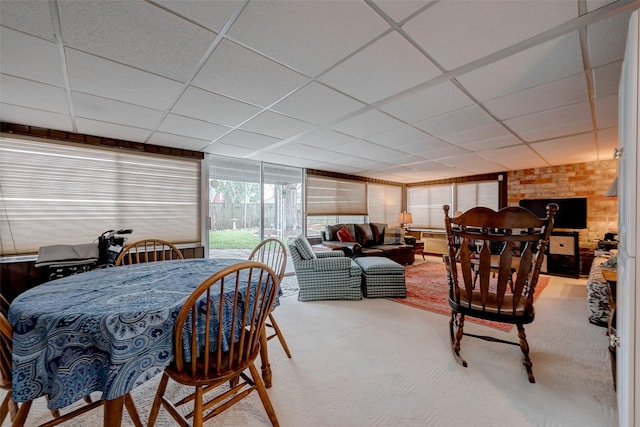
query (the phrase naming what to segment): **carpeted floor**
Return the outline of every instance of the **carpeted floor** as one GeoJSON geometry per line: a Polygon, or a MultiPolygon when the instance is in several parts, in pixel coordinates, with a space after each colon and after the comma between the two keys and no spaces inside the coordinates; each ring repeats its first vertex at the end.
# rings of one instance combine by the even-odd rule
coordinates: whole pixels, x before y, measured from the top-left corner
{"type": "MultiPolygon", "coordinates": [[[[418,310],[383,298],[358,301],[332,301],[298,302],[294,293],[281,299],[281,305],[274,312],[294,357],[289,360],[275,340],[269,342],[270,360],[273,371],[273,387],[268,391],[281,425],[285,427],[317,426],[332,427],[353,426],[357,427],[482,426],[554,427],[558,426],[613,427],[617,425],[616,395],[613,386],[604,330],[588,323],[585,280],[553,277],[536,304],[536,321],[527,327],[536,384],[528,383],[519,348],[465,337],[462,342],[462,353],[469,363],[468,369],[455,363],[450,349],[447,317],[424,310],[418,310]]],[[[247,399],[204,425],[210,426],[253,427],[271,425],[256,393],[252,393],[247,399]]],[[[147,419],[159,376],[134,389],[132,394],[144,424],[147,419]]],[[[52,419],[46,408],[46,399],[40,398],[34,404],[27,425],[34,425],[52,419]]],[[[78,427],[102,425],[102,409],[97,409],[64,425],[78,427]]],[[[493,329],[467,323],[468,332],[491,334],[493,329]]],[[[175,426],[163,409],[157,426],[175,426]]],[[[518,340],[515,332],[494,332],[503,338],[518,340]]],[[[171,390],[175,397],[183,394],[185,390],[172,383],[171,390]]],[[[124,425],[132,425],[126,415],[124,425]]]]}

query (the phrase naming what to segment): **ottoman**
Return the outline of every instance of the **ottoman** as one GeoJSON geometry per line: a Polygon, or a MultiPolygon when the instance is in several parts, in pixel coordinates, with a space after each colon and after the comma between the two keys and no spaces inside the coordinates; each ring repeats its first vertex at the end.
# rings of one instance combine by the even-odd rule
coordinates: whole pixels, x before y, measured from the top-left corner
{"type": "Polygon", "coordinates": [[[362,286],[363,296],[370,298],[381,297],[406,298],[405,271],[405,267],[385,257],[362,257],[354,259],[362,270],[362,286]]]}

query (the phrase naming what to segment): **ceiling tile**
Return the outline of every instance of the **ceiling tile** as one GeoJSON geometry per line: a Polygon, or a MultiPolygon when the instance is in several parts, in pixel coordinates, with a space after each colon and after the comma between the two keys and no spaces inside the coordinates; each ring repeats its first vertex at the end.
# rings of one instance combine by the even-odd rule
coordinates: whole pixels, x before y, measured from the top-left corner
{"type": "Polygon", "coordinates": [[[396,148],[400,151],[413,155],[419,155],[423,157],[427,156],[436,150],[440,150],[444,147],[453,147],[451,144],[435,138],[431,138],[431,139],[399,145],[396,148]]]}
{"type": "Polygon", "coordinates": [[[183,82],[190,78],[197,65],[215,38],[215,34],[147,2],[129,1],[80,2],[74,0],[58,1],[63,40],[67,45],[106,58],[183,82]]]}
{"type": "Polygon", "coordinates": [[[210,142],[215,140],[231,130],[231,128],[217,124],[169,113],[158,128],[158,131],[204,140],[210,142]]]}
{"type": "Polygon", "coordinates": [[[217,48],[194,79],[192,85],[246,102],[266,107],[308,82],[306,77],[234,43],[223,41],[217,48]]]}
{"type": "Polygon", "coordinates": [[[0,24],[2,25],[28,33],[51,41],[55,41],[54,31],[51,19],[49,3],[45,1],[4,0],[1,3],[0,24]]]}
{"type": "Polygon", "coordinates": [[[530,145],[532,149],[539,153],[549,164],[554,165],[570,164],[595,161],[598,160],[595,148],[595,138],[593,134],[587,134],[574,136],[539,142],[530,145]]]}
{"type": "Polygon", "coordinates": [[[163,146],[173,147],[195,151],[199,151],[210,143],[210,141],[201,139],[191,138],[183,135],[179,135],[161,132],[154,132],[148,140],[147,143],[163,146]]]}
{"type": "Polygon", "coordinates": [[[300,2],[282,1],[273,2],[260,1],[249,3],[230,30],[230,37],[261,52],[265,55],[304,73],[309,76],[316,76],[331,66],[388,29],[388,24],[363,2],[346,1],[334,2],[319,1],[315,2],[304,1],[300,2]]]}
{"type": "Polygon", "coordinates": [[[500,138],[507,137],[512,135],[504,126],[499,123],[495,122],[490,124],[476,127],[459,132],[456,132],[441,136],[442,139],[456,145],[465,145],[480,141],[486,141],[495,138],[500,138]]]}
{"type": "Polygon", "coordinates": [[[523,144],[523,142],[515,136],[510,134],[502,137],[497,137],[485,140],[482,140],[470,143],[464,145],[464,148],[473,152],[492,150],[499,148],[523,144]]]}
{"type": "Polygon", "coordinates": [[[479,156],[491,161],[494,161],[503,166],[505,170],[515,170],[549,166],[549,164],[527,145],[521,145],[517,146],[506,147],[494,150],[489,150],[477,153],[479,156]]]}
{"type": "Polygon", "coordinates": [[[587,33],[590,64],[592,68],[596,68],[606,64],[620,60],[624,57],[624,50],[626,42],[627,29],[631,11],[627,11],[610,17],[592,24],[587,27],[587,33]]]}
{"type": "Polygon", "coordinates": [[[469,153],[469,151],[463,148],[459,147],[443,142],[439,146],[428,151],[418,154],[422,157],[426,159],[435,160],[448,157],[465,155],[469,153]]]}
{"type": "Polygon", "coordinates": [[[241,130],[235,130],[220,138],[217,142],[230,145],[257,150],[263,149],[279,141],[278,139],[254,133],[241,130]]]}
{"type": "Polygon", "coordinates": [[[69,114],[65,89],[62,88],[32,81],[1,74],[0,77],[0,90],[2,102],[6,104],[12,104],[17,106],[28,107],[56,113],[69,114]]]}
{"type": "Polygon", "coordinates": [[[381,162],[385,163],[390,160],[402,158],[406,158],[406,153],[399,151],[391,149],[379,147],[377,149],[369,151],[364,151],[358,154],[358,156],[367,159],[375,160],[381,162]]]}
{"type": "Polygon", "coordinates": [[[577,3],[568,1],[552,2],[537,2],[532,1],[504,2],[476,1],[450,1],[439,3],[423,12],[406,23],[402,28],[414,39],[441,65],[450,70],[505,48],[570,20],[578,17],[577,3]]]}
{"type": "Polygon", "coordinates": [[[431,2],[431,0],[373,0],[373,2],[381,8],[385,14],[398,23],[405,19],[417,11],[431,2]]]}
{"type": "Polygon", "coordinates": [[[155,0],[154,2],[187,18],[201,25],[219,33],[237,8],[241,8],[244,2],[228,1],[187,1],[165,0],[155,0]]]}
{"type": "Polygon", "coordinates": [[[90,55],[70,49],[65,49],[70,83],[72,90],[118,100],[160,110],[168,109],[181,92],[183,85],[174,81],[90,55]]]}
{"type": "Polygon", "coordinates": [[[76,92],[72,92],[72,100],[76,117],[79,117],[118,124],[153,130],[158,126],[163,116],[163,112],[131,104],[76,92]]]}
{"type": "Polygon", "coordinates": [[[282,139],[286,139],[298,134],[312,129],[314,125],[280,114],[270,111],[264,111],[241,126],[242,129],[282,139]]]}
{"type": "Polygon", "coordinates": [[[298,158],[311,159],[309,160],[330,162],[336,157],[336,153],[325,148],[310,146],[303,144],[295,144],[295,151],[291,151],[291,145],[277,146],[275,148],[271,148],[269,151],[277,153],[281,153],[287,155],[291,155],[298,158]]]}
{"type": "Polygon", "coordinates": [[[593,69],[594,91],[594,95],[596,98],[611,95],[617,95],[622,66],[622,61],[617,61],[612,63],[593,69]]]}
{"type": "Polygon", "coordinates": [[[207,153],[220,155],[225,156],[233,157],[237,157],[241,158],[246,156],[255,152],[255,150],[247,148],[233,146],[215,142],[203,148],[202,152],[203,151],[207,153]]]}
{"type": "Polygon", "coordinates": [[[614,2],[619,1],[617,0],[586,0],[587,10],[589,12],[591,12],[605,6],[614,2]]]}
{"type": "Polygon", "coordinates": [[[476,98],[481,101],[503,96],[583,72],[583,64],[578,32],[568,34],[533,47],[457,77],[458,81],[476,98]]]}
{"type": "Polygon", "coordinates": [[[362,154],[369,152],[380,150],[381,148],[380,146],[366,141],[360,140],[355,140],[347,144],[341,144],[336,146],[330,147],[332,151],[349,155],[357,156],[362,158],[366,158],[362,154]]]}
{"type": "Polygon", "coordinates": [[[174,113],[190,117],[233,127],[248,119],[260,111],[260,108],[193,87],[189,87],[174,106],[173,111],[174,113]]]}
{"type": "Polygon", "coordinates": [[[330,127],[331,128],[358,138],[362,138],[379,133],[394,128],[402,126],[403,123],[377,110],[370,110],[351,118],[340,122],[330,127]]]}
{"type": "Polygon", "coordinates": [[[418,129],[408,125],[403,125],[405,126],[395,128],[384,132],[367,137],[366,140],[388,147],[392,147],[396,148],[410,143],[431,141],[434,139],[433,136],[427,134],[418,129]]]}
{"type": "Polygon", "coordinates": [[[8,104],[0,103],[0,121],[5,122],[52,129],[64,131],[73,132],[74,130],[72,126],[71,121],[68,115],[27,108],[8,104]]]}
{"type": "Polygon", "coordinates": [[[606,129],[597,131],[597,136],[598,156],[599,160],[609,160],[614,158],[614,149],[618,147],[618,126],[606,129]]]}
{"type": "Polygon", "coordinates": [[[475,174],[489,173],[498,172],[504,170],[503,166],[483,158],[475,154],[469,154],[449,157],[447,158],[441,158],[440,161],[452,167],[467,170],[475,174]]]}
{"type": "Polygon", "coordinates": [[[326,124],[332,122],[345,115],[364,107],[363,104],[336,91],[313,81],[312,83],[297,91],[274,106],[272,110],[286,114],[314,124],[326,124]]]}
{"type": "Polygon", "coordinates": [[[145,142],[150,134],[150,130],[116,124],[81,118],[76,118],[78,133],[99,136],[136,142],[145,142]]]}
{"type": "MultiPolygon", "coordinates": [[[[295,138],[293,142],[297,144],[303,144],[320,148],[333,149],[333,147],[349,144],[359,141],[359,139],[327,129],[318,129],[295,138]]],[[[290,150],[297,151],[296,146],[288,145],[290,150]]]]}
{"type": "Polygon", "coordinates": [[[504,120],[547,110],[587,100],[589,99],[587,81],[584,73],[580,73],[575,75],[538,86],[484,102],[483,105],[493,114],[500,119],[504,120]]]}
{"type": "Polygon", "coordinates": [[[495,121],[485,110],[476,105],[464,108],[415,123],[415,126],[437,136],[446,135],[484,125],[495,123],[495,121]]]}
{"type": "Polygon", "coordinates": [[[544,139],[555,138],[576,133],[585,132],[593,130],[590,106],[589,101],[580,103],[513,119],[505,121],[504,124],[526,141],[534,141],[544,139]]]}
{"type": "Polygon", "coordinates": [[[381,106],[380,109],[400,119],[411,123],[472,105],[474,102],[451,82],[447,82],[422,90],[393,101],[381,106]]]}
{"type": "Polygon", "coordinates": [[[605,128],[619,125],[618,124],[618,98],[617,94],[595,99],[596,121],[597,119],[598,128],[605,128]]]}
{"type": "Polygon", "coordinates": [[[0,52],[2,52],[2,61],[0,61],[0,72],[53,85],[64,87],[65,83],[62,72],[62,66],[57,45],[53,42],[48,41],[5,28],[0,26],[0,52]]]}
{"type": "Polygon", "coordinates": [[[442,74],[429,60],[405,39],[396,32],[392,32],[375,42],[329,71],[319,79],[325,83],[366,103],[372,103],[385,98],[442,74]]]}

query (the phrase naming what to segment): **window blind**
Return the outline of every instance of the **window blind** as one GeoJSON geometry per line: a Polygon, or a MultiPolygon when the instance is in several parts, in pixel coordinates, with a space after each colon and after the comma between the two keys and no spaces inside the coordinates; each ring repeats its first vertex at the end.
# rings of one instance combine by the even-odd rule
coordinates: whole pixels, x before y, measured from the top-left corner
{"type": "MultiPolygon", "coordinates": [[[[499,185],[498,181],[481,181],[479,182],[473,182],[456,184],[456,199],[455,210],[463,212],[474,207],[481,206],[490,208],[497,211],[499,207],[499,185]]],[[[455,211],[450,213],[453,215],[455,211]]]]}
{"type": "Polygon", "coordinates": [[[444,213],[442,207],[444,204],[452,205],[453,195],[451,183],[446,185],[436,185],[420,187],[409,187],[407,193],[407,210],[412,213],[413,221],[411,226],[415,228],[444,229],[444,213]]]}
{"type": "Polygon", "coordinates": [[[365,182],[345,180],[334,178],[312,175],[308,175],[306,182],[306,205],[308,215],[367,215],[367,187],[365,182]]]}
{"type": "Polygon", "coordinates": [[[400,213],[402,204],[402,187],[391,185],[368,183],[368,213],[370,222],[379,223],[384,223],[394,227],[399,226],[398,219],[398,214],[400,213]]]}
{"type": "Polygon", "coordinates": [[[92,242],[105,230],[130,228],[134,230],[130,240],[154,237],[177,243],[200,242],[200,160],[131,152],[120,149],[101,148],[79,144],[0,137],[0,255],[16,255],[37,253],[40,246],[92,242]]]}

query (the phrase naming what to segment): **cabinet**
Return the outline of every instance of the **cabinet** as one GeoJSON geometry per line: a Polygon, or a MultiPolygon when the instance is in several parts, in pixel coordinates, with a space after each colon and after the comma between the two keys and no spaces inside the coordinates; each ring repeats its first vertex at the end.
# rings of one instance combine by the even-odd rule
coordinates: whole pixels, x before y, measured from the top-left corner
{"type": "Polygon", "coordinates": [[[580,256],[578,239],[579,237],[579,232],[556,232],[554,231],[550,237],[546,260],[547,273],[550,274],[580,278],[580,256]]]}

